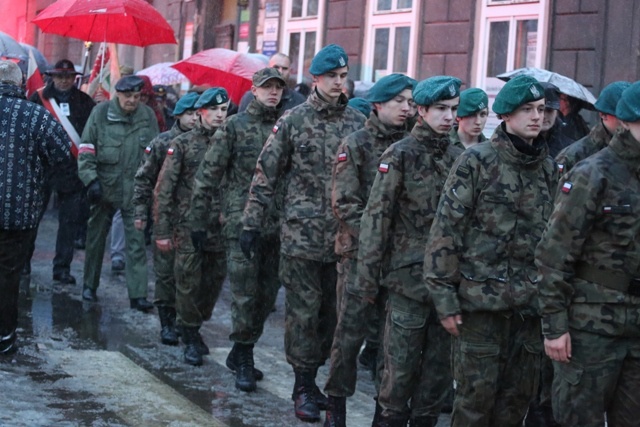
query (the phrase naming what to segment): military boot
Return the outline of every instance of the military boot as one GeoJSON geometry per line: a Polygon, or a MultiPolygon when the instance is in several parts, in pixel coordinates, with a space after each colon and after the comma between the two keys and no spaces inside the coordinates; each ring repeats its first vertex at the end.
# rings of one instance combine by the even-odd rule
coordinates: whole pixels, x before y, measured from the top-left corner
{"type": "Polygon", "coordinates": [[[176,314],[174,307],[162,306],[158,306],[158,312],[161,324],[161,342],[166,345],[170,345],[174,346],[179,344],[178,336],[176,332],[175,324],[176,314]]]}
{"type": "Polygon", "coordinates": [[[196,347],[200,355],[208,355],[210,354],[210,350],[209,348],[203,340],[202,336],[199,332],[199,328],[197,328],[197,338],[196,347]]]}
{"type": "Polygon", "coordinates": [[[320,421],[320,410],[316,402],[314,394],[314,389],[315,385],[313,371],[299,371],[295,370],[295,381],[292,400],[294,400],[295,416],[299,419],[306,422],[316,422],[320,421]]]}
{"type": "Polygon", "coordinates": [[[378,398],[376,396],[374,399],[376,403],[375,404],[375,408],[374,415],[372,423],[372,427],[373,427],[377,426],[381,419],[380,419],[382,412],[382,408],[378,402],[378,398]]]}
{"type": "Polygon", "coordinates": [[[421,416],[417,417],[411,417],[409,421],[409,427],[434,427],[437,425],[438,417],[428,416],[421,416]]]}
{"type": "Polygon", "coordinates": [[[326,411],[324,424],[323,427],[346,427],[346,397],[339,397],[328,395],[328,407],[326,411]]]}
{"type": "MultiPolygon", "coordinates": [[[[238,364],[238,349],[239,343],[234,343],[234,344],[226,360],[226,365],[231,371],[236,372],[238,364]]],[[[257,382],[263,379],[264,375],[262,371],[254,367],[254,376],[257,382]]]]}
{"type": "Polygon", "coordinates": [[[328,400],[327,396],[323,394],[315,382],[315,379],[317,375],[318,367],[313,372],[313,388],[312,392],[314,396],[317,405],[320,410],[327,410],[328,406],[328,400]]]}
{"type": "Polygon", "coordinates": [[[197,327],[192,327],[182,326],[183,333],[182,338],[185,345],[184,354],[184,359],[185,363],[195,366],[199,366],[203,364],[203,360],[202,355],[198,349],[198,345],[200,338],[197,327]]]}
{"type": "Polygon", "coordinates": [[[408,415],[402,414],[385,415],[381,413],[377,421],[372,424],[372,427],[407,427],[408,415]]]}
{"type": "Polygon", "coordinates": [[[256,390],[256,379],[254,373],[253,344],[238,344],[238,354],[237,358],[238,362],[238,368],[236,372],[236,379],[235,384],[236,388],[246,392],[251,392],[256,390]]]}

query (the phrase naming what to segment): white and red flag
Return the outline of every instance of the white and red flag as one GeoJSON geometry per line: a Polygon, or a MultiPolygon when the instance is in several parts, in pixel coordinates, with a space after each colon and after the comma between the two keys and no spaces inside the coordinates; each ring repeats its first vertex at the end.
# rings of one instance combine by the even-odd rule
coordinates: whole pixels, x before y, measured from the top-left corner
{"type": "Polygon", "coordinates": [[[26,97],[29,98],[33,94],[39,89],[45,85],[44,80],[38,68],[36,60],[32,50],[29,50],[29,57],[27,73],[26,88],[26,97]]]}

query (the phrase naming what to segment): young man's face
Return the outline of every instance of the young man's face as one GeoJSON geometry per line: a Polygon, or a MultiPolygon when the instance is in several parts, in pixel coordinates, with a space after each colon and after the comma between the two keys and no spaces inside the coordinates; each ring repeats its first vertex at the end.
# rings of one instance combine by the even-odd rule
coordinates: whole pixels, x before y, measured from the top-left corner
{"type": "Polygon", "coordinates": [[[378,117],[382,123],[386,125],[397,126],[403,125],[410,116],[411,110],[410,102],[413,102],[412,93],[411,89],[405,89],[389,101],[382,103],[374,103],[378,117]]]}
{"type": "Polygon", "coordinates": [[[283,93],[284,87],[280,81],[276,79],[270,79],[261,86],[260,87],[252,86],[251,91],[255,98],[262,104],[268,107],[273,107],[277,106],[281,99],[283,93]]]}
{"type": "Polygon", "coordinates": [[[225,119],[227,115],[228,103],[224,103],[226,104],[214,105],[199,109],[198,112],[200,116],[202,124],[204,128],[209,130],[217,128],[221,126],[225,119]]]}
{"type": "Polygon", "coordinates": [[[625,129],[629,130],[634,139],[639,143],[640,143],[640,121],[632,122],[627,122],[621,121],[621,126],[625,129]]]}
{"type": "Polygon", "coordinates": [[[485,108],[471,115],[464,117],[457,117],[458,127],[459,132],[462,132],[473,137],[478,137],[482,132],[486,124],[488,116],[488,110],[489,109],[485,108]]]}
{"type": "Polygon", "coordinates": [[[557,110],[546,107],[545,106],[544,112],[544,116],[541,128],[542,129],[540,130],[545,132],[552,128],[555,123],[556,119],[558,115],[558,111],[557,110]]]}
{"type": "Polygon", "coordinates": [[[336,102],[342,93],[343,86],[347,78],[348,72],[348,67],[337,68],[319,76],[315,76],[316,88],[322,97],[331,102],[336,102]]]}
{"type": "Polygon", "coordinates": [[[197,110],[189,109],[182,114],[177,116],[179,123],[180,127],[184,130],[190,130],[194,128],[197,122],[198,116],[197,110]]]}
{"type": "Polygon", "coordinates": [[[141,96],[141,92],[132,92],[134,91],[120,92],[116,91],[116,95],[119,104],[122,110],[127,113],[131,113],[135,111],[139,105],[141,96]]]}
{"type": "Polygon", "coordinates": [[[418,113],[422,118],[426,124],[430,126],[432,130],[441,135],[446,134],[449,132],[453,125],[456,117],[456,113],[459,103],[459,97],[447,100],[440,100],[428,106],[418,106],[418,113]]]}
{"type": "Polygon", "coordinates": [[[537,137],[541,130],[544,113],[544,98],[536,101],[530,102],[522,105],[512,112],[502,116],[505,123],[507,132],[511,133],[523,139],[529,144],[537,137]]]}
{"type": "Polygon", "coordinates": [[[612,134],[614,134],[621,126],[621,122],[614,116],[609,114],[603,113],[599,113],[603,124],[606,129],[612,134]]]}

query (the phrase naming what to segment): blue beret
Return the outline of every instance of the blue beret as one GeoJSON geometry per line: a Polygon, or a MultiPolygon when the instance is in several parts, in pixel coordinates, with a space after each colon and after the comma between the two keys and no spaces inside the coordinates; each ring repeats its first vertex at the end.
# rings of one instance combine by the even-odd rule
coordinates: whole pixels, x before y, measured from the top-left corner
{"type": "Polygon", "coordinates": [[[221,87],[215,87],[209,89],[202,93],[199,98],[194,107],[197,109],[227,103],[229,99],[227,91],[221,87]]]}
{"type": "Polygon", "coordinates": [[[492,107],[493,111],[497,114],[508,114],[514,111],[523,104],[543,99],[545,95],[544,89],[536,79],[527,75],[518,75],[507,82],[497,95],[492,107]]]}
{"type": "Polygon", "coordinates": [[[413,90],[417,82],[417,81],[405,75],[397,73],[395,73],[383,77],[376,82],[368,91],[366,100],[372,103],[382,103],[391,100],[404,90],[409,89],[413,90]]]}
{"type": "Polygon", "coordinates": [[[418,105],[427,106],[434,104],[436,101],[454,99],[460,95],[460,90],[461,80],[455,77],[449,76],[434,76],[418,82],[413,91],[414,102],[418,105]]]}
{"type": "Polygon", "coordinates": [[[363,98],[358,97],[354,97],[356,98],[353,98],[348,101],[348,105],[356,109],[362,113],[368,118],[369,118],[371,111],[372,108],[370,102],[363,98]]]}
{"type": "Polygon", "coordinates": [[[624,81],[616,81],[606,86],[601,92],[594,106],[596,110],[602,113],[613,115],[616,116],[616,108],[622,94],[631,84],[631,83],[624,81]]]}
{"type": "Polygon", "coordinates": [[[640,81],[637,81],[624,90],[617,104],[615,115],[618,119],[627,122],[635,122],[640,121],[640,81]]]}
{"type": "Polygon", "coordinates": [[[115,86],[115,90],[119,92],[137,92],[141,91],[141,90],[144,85],[144,80],[140,77],[136,75],[126,75],[128,76],[121,77],[118,81],[115,86]]]}
{"type": "Polygon", "coordinates": [[[465,117],[470,116],[488,107],[488,96],[482,89],[476,88],[468,88],[460,93],[460,101],[457,112],[457,117],[465,117]]]}
{"type": "Polygon", "coordinates": [[[311,64],[309,71],[312,75],[317,76],[322,75],[334,69],[348,66],[348,58],[346,53],[341,46],[334,44],[330,44],[321,49],[313,58],[311,64]]]}
{"type": "Polygon", "coordinates": [[[200,96],[197,92],[188,92],[183,96],[179,99],[175,106],[173,111],[173,115],[176,116],[183,114],[187,110],[191,109],[195,109],[195,105],[200,96]]]}

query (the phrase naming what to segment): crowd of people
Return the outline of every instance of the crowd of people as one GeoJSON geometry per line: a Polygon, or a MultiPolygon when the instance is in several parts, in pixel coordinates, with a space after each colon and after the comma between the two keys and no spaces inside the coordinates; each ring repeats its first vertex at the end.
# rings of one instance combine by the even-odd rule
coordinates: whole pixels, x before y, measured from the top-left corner
{"type": "Polygon", "coordinates": [[[274,54],[267,68],[257,71],[236,112],[223,86],[188,92],[176,102],[169,116],[166,105],[155,105],[155,97],[165,94],[137,75],[126,75],[116,83],[114,98],[97,103],[73,86],[74,64],[62,59],[49,73],[52,80],[27,103],[21,92],[22,76],[13,63],[0,61],[0,159],[3,165],[0,241],[0,354],[15,353],[19,275],[28,268],[39,224],[52,189],[58,195],[60,216],[52,279],[75,285],[69,269],[78,238],[86,248],[81,299],[97,303],[105,245],[116,211],[121,215],[126,245],[123,265],[131,308],[146,312],[156,306],[161,324],[160,339],[164,345],[184,345],[183,362],[199,367],[210,350],[198,330],[211,316],[226,277],[231,290],[232,348],[226,361],[239,391],[252,392],[267,373],[257,368],[253,353],[281,286],[285,289],[284,351],[295,376],[292,395],[295,417],[308,422],[324,421],[324,427],[346,426],[346,400],[355,393],[358,358],[370,368],[376,385],[374,426],[433,427],[452,398],[452,426],[604,426],[635,426],[640,412],[640,172],[640,83],[614,82],[605,87],[593,106],[600,118],[590,130],[569,98],[557,87],[525,75],[512,77],[497,95],[491,108],[501,121],[489,139],[483,132],[489,113],[489,96],[480,88],[461,89],[462,81],[454,76],[435,76],[419,81],[397,72],[378,79],[363,98],[348,97],[349,58],[342,47],[328,44],[317,53],[310,64],[313,86],[307,98],[288,87],[290,60],[286,54],[274,54]],[[145,231],[150,229],[156,282],[153,303],[149,302],[145,231]],[[329,375],[323,393],[315,380],[319,368],[329,361],[329,375]]]}

